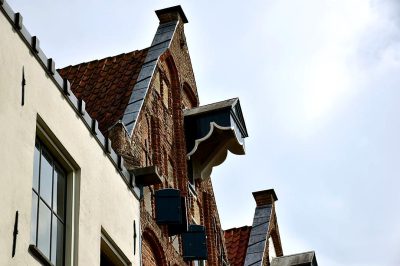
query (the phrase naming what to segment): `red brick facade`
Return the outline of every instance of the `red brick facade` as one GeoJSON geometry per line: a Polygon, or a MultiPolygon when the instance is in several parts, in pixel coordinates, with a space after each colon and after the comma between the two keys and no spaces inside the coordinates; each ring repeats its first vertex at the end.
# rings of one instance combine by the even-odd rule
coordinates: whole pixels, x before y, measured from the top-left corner
{"type": "Polygon", "coordinates": [[[138,83],[140,69],[150,48],[130,53],[65,68],[59,72],[71,82],[71,89],[87,103],[87,112],[99,121],[99,127],[104,135],[110,139],[114,150],[122,157],[128,170],[149,166],[156,166],[162,180],[160,184],[144,187],[141,203],[142,254],[143,265],[192,265],[194,262],[185,262],[182,257],[182,240],[180,235],[169,237],[167,227],[155,223],[155,210],[154,193],[161,188],[177,188],[187,200],[188,223],[193,224],[204,225],[206,229],[208,252],[207,265],[222,265],[227,259],[224,240],[210,178],[203,181],[197,179],[194,185],[189,182],[187,164],[187,154],[184,123],[184,109],[190,109],[199,106],[199,101],[196,84],[186,41],[184,31],[184,21],[180,12],[159,16],[160,20],[167,23],[170,18],[179,20],[168,48],[159,56],[139,113],[132,132],[127,132],[126,128],[120,120],[127,106],[134,84],[138,83]]]}
{"type": "MultiPolygon", "coordinates": [[[[124,171],[128,188],[136,193],[141,187],[142,193],[140,201],[141,213],[142,264],[146,266],[195,265],[194,261],[185,261],[183,255],[184,247],[181,234],[169,236],[169,226],[157,224],[155,214],[155,194],[159,190],[179,192],[181,197],[185,198],[188,223],[201,232],[202,242],[204,238],[203,225],[205,229],[207,249],[207,265],[269,265],[273,256],[283,257],[283,252],[279,232],[274,203],[277,198],[273,189],[253,193],[258,207],[263,207],[263,217],[267,217],[268,227],[264,233],[265,239],[260,242],[258,229],[261,224],[260,219],[254,219],[253,227],[236,228],[223,233],[220,222],[210,175],[212,168],[225,160],[228,150],[235,154],[244,154],[244,138],[248,136],[238,99],[236,98],[200,107],[197,88],[184,32],[184,24],[188,22],[180,6],[156,11],[160,24],[151,47],[142,50],[64,68],[59,71],[63,78],[68,79],[71,83],[71,89],[79,100],[80,105],[90,116],[89,126],[95,135],[99,136],[98,130],[110,140],[114,153],[107,149],[116,166],[121,169],[122,157],[125,167],[132,172],[124,171]],[[140,183],[132,173],[147,171],[152,168],[152,177],[140,183]],[[255,253],[259,255],[254,263],[255,253]]],[[[110,142],[103,137],[105,147],[110,142]]],[[[262,210],[256,208],[256,213],[262,210]]]]}
{"type": "Polygon", "coordinates": [[[160,265],[192,265],[182,260],[181,236],[168,237],[166,227],[155,224],[154,217],[154,191],[163,188],[177,188],[188,200],[188,213],[189,221],[206,226],[208,253],[207,265],[223,265],[222,260],[226,260],[226,254],[221,226],[219,220],[210,178],[205,182],[197,181],[194,189],[189,189],[189,182],[187,168],[185,138],[183,120],[183,108],[189,109],[198,106],[199,100],[183,29],[183,23],[180,23],[172,41],[170,49],[161,56],[137,124],[132,137],[135,147],[141,147],[140,153],[134,154],[139,157],[136,159],[142,167],[156,165],[163,180],[162,184],[149,187],[144,190],[144,196],[142,202],[142,215],[141,219],[143,232],[143,259],[144,265],[153,265],[154,251],[166,258],[165,262],[159,260],[160,265]],[[157,245],[151,245],[149,238],[156,238],[157,245]]]}

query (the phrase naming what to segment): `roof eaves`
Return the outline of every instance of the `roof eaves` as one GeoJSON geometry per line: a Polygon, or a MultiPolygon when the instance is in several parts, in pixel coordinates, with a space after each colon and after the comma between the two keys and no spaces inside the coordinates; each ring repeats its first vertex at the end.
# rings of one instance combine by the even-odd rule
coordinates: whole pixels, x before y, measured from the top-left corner
{"type": "Polygon", "coordinates": [[[271,262],[271,266],[284,266],[309,264],[316,262],[316,260],[315,251],[309,251],[307,252],[299,253],[282,256],[273,258],[271,262]]]}
{"type": "Polygon", "coordinates": [[[5,0],[0,0],[0,10],[16,31],[22,40],[31,51],[35,58],[62,94],[72,108],[80,117],[82,121],[105,152],[109,159],[130,189],[135,197],[139,199],[139,193],[138,189],[131,186],[131,175],[123,164],[123,160],[121,156],[116,154],[116,152],[109,146],[110,140],[105,138],[103,134],[92,125],[97,125],[97,121],[91,118],[85,111],[85,103],[74,95],[71,91],[69,82],[65,79],[62,78],[58,71],[55,71],[55,64],[53,59],[46,56],[39,46],[39,40],[36,36],[32,36],[25,27],[22,22],[22,17],[19,13],[15,13],[5,0]]]}
{"type": "Polygon", "coordinates": [[[230,99],[218,102],[205,105],[189,109],[184,110],[184,116],[189,116],[201,114],[226,108],[230,108],[240,99],[236,98],[231,98],[233,99],[230,99]]]}

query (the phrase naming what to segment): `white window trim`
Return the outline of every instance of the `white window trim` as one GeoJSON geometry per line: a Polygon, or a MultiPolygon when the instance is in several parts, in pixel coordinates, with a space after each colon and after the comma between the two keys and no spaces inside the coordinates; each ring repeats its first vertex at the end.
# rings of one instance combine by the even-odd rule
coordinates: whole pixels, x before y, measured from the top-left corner
{"type": "Polygon", "coordinates": [[[66,170],[67,190],[66,214],[65,229],[65,241],[64,245],[65,263],[66,266],[78,265],[78,254],[77,250],[78,246],[79,210],[79,202],[80,194],[79,196],[80,178],[80,167],[46,124],[42,118],[38,115],[37,120],[36,136],[44,143],[46,147],[62,166],[66,170]]]}

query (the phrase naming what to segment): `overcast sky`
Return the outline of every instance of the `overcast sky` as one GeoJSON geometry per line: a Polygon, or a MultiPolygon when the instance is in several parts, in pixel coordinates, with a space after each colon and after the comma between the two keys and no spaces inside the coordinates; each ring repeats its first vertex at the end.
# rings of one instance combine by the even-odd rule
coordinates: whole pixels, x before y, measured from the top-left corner
{"type": "Polygon", "coordinates": [[[154,10],[174,5],[181,4],[189,20],[185,27],[186,36],[202,105],[239,96],[250,136],[246,141],[246,156],[229,155],[225,163],[214,169],[212,176],[221,220],[224,229],[252,224],[255,205],[251,192],[274,187],[279,199],[276,206],[284,254],[315,250],[320,266],[400,266],[400,192],[400,87],[400,2],[379,0],[325,0],[195,1],[71,0],[65,1],[43,0],[8,0],[14,10],[22,13],[25,24],[31,33],[39,36],[42,48],[49,57],[53,57],[59,67],[144,48],[150,45],[158,24],[154,10]]]}

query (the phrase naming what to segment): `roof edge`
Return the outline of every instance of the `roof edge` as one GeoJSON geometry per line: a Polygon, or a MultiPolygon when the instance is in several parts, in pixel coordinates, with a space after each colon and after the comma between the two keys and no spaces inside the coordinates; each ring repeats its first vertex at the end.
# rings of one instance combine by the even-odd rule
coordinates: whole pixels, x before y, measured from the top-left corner
{"type": "Polygon", "coordinates": [[[268,190],[257,191],[252,193],[257,205],[257,206],[261,206],[274,203],[274,202],[278,200],[277,196],[274,190],[275,189],[266,189],[268,190]]]}
{"type": "Polygon", "coordinates": [[[213,111],[220,110],[226,108],[230,108],[240,99],[236,97],[234,98],[233,98],[203,105],[189,109],[185,109],[184,112],[184,117],[198,115],[213,111]]]}
{"type": "Polygon", "coordinates": [[[179,17],[180,17],[183,23],[188,23],[188,20],[181,6],[179,5],[175,6],[157,10],[155,12],[158,17],[160,21],[160,23],[164,23],[169,22],[173,20],[175,20],[179,17]]]}
{"type": "Polygon", "coordinates": [[[53,58],[48,58],[39,46],[40,42],[37,36],[32,36],[23,23],[22,15],[13,11],[9,4],[4,0],[0,0],[0,11],[9,22],[21,39],[21,40],[31,52],[31,54],[37,61],[47,75],[66,100],[69,105],[73,109],[90,132],[98,144],[104,151],[107,156],[129,188],[135,197],[139,200],[139,192],[137,187],[132,187],[130,183],[131,177],[123,162],[123,158],[112,149],[110,144],[110,140],[103,135],[98,129],[98,122],[88,114],[85,109],[85,103],[82,99],[78,99],[71,90],[69,81],[62,78],[58,71],[55,71],[55,62],[53,58]]]}
{"type": "Polygon", "coordinates": [[[155,71],[161,55],[167,51],[174,36],[179,23],[178,19],[167,23],[161,24],[158,27],[154,38],[151,45],[148,50],[143,64],[134,87],[127,106],[122,117],[122,121],[129,135],[132,136],[138,119],[148,93],[149,88],[154,76],[155,71]]]}

